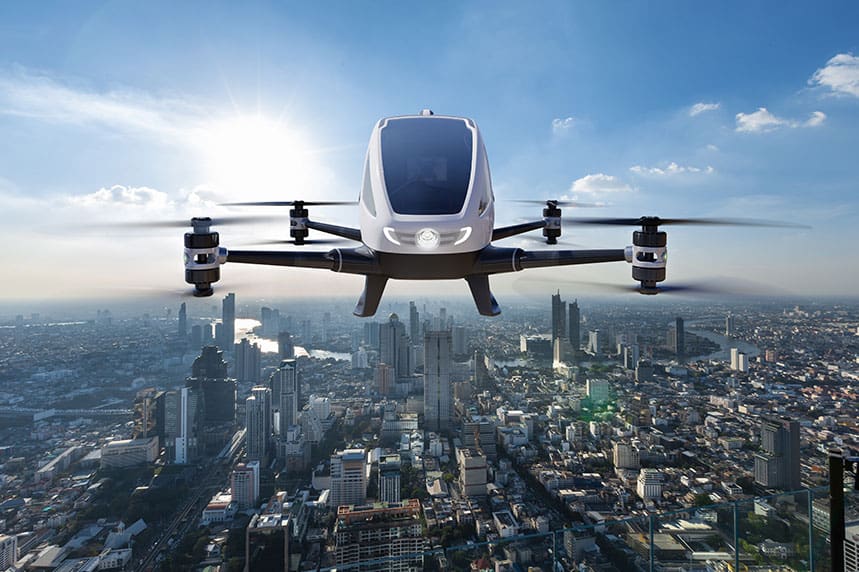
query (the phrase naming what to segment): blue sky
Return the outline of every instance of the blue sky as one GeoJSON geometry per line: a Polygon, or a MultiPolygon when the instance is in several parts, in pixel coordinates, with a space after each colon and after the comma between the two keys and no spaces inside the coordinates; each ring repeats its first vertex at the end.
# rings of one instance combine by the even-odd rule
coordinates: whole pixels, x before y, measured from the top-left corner
{"type": "MultiPolygon", "coordinates": [[[[376,119],[432,107],[436,112],[474,117],[485,135],[497,198],[574,198],[610,204],[598,216],[743,216],[806,221],[813,230],[672,229],[670,279],[741,278],[790,294],[854,294],[859,270],[850,253],[859,240],[856,224],[859,183],[859,6],[855,3],[540,2],[537,6],[502,2],[128,3],[0,3],[0,237],[9,248],[2,255],[1,297],[96,296],[143,287],[181,286],[181,233],[105,237],[84,227],[90,222],[219,213],[216,202],[241,199],[354,198],[367,139],[376,119]],[[51,280],[59,264],[66,269],[62,283],[51,280]]],[[[226,268],[225,277],[266,283],[266,292],[341,294],[359,290],[355,279],[280,269],[226,268]]],[[[629,266],[539,272],[535,276],[628,282],[629,266]]],[[[574,231],[571,241],[591,247],[620,248],[631,241],[625,229],[574,231]]],[[[430,292],[435,286],[408,283],[392,286],[393,293],[430,292]]],[[[327,213],[328,220],[358,224],[347,209],[327,213]]],[[[249,231],[223,231],[225,245],[252,237],[249,231]]],[[[501,223],[529,213],[500,205],[501,223]]],[[[262,226],[256,236],[278,238],[283,226],[262,226]]],[[[515,278],[498,279],[499,291],[510,287],[515,278]]]]}

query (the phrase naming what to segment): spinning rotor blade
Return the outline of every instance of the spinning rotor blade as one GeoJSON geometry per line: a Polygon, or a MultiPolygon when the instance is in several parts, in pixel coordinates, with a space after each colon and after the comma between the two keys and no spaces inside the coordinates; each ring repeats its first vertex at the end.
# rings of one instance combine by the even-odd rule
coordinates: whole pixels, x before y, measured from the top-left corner
{"type": "Polygon", "coordinates": [[[577,201],[561,200],[525,200],[511,199],[506,201],[515,203],[547,206],[548,203],[551,203],[558,207],[592,208],[602,208],[606,206],[605,204],[597,203],[586,203],[577,201]]]}
{"type": "MultiPolygon", "coordinates": [[[[336,244],[344,245],[353,242],[346,239],[341,239],[334,238],[330,239],[304,239],[304,245],[338,245],[336,244]]],[[[290,245],[295,245],[295,240],[257,240],[255,241],[244,242],[240,244],[241,246],[266,245],[281,245],[285,244],[290,245]]]]}
{"type": "MultiPolygon", "coordinates": [[[[172,228],[193,228],[191,218],[181,219],[155,221],[143,221],[115,222],[91,225],[86,226],[99,226],[103,228],[115,228],[119,229],[136,228],[149,228],[153,229],[172,228]]],[[[244,224],[251,224],[261,222],[285,221],[283,217],[270,216],[264,215],[262,216],[224,217],[214,217],[209,224],[216,227],[228,225],[232,226],[244,224]]]]}
{"type": "Polygon", "coordinates": [[[553,248],[568,247],[585,248],[585,245],[559,240],[553,245],[549,245],[544,237],[535,236],[533,235],[524,234],[509,238],[515,239],[519,239],[534,243],[543,246],[548,246],[553,248]]]}
{"type": "MultiPolygon", "coordinates": [[[[724,296],[728,297],[759,296],[769,296],[782,294],[777,289],[764,285],[742,280],[718,278],[681,283],[660,284],[656,289],[655,294],[669,294],[675,296],[724,296]]],[[[626,284],[560,279],[537,280],[523,277],[518,282],[525,284],[531,283],[555,288],[559,285],[564,285],[599,294],[644,294],[651,295],[655,292],[644,292],[638,284],[626,284]]]]}
{"type": "Polygon", "coordinates": [[[729,226],[764,227],[787,228],[810,228],[810,226],[789,222],[759,219],[727,218],[665,218],[644,216],[637,218],[593,218],[563,217],[564,222],[591,225],[614,226],[647,226],[680,225],[729,226]]]}
{"type": "Polygon", "coordinates": [[[278,207],[285,206],[338,206],[355,205],[359,203],[356,201],[262,201],[260,202],[243,202],[223,203],[219,206],[274,206],[278,207]]]}

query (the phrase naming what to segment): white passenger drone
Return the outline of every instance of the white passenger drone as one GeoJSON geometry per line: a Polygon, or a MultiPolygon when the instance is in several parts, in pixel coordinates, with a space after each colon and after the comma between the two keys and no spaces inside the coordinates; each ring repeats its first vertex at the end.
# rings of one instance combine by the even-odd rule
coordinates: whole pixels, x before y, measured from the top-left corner
{"type": "Polygon", "coordinates": [[[604,218],[562,218],[561,206],[596,206],[567,201],[519,201],[544,205],[541,218],[513,226],[495,227],[494,198],[486,150],[478,126],[469,118],[436,115],[425,109],[417,115],[383,118],[373,128],[364,164],[363,181],[357,203],[294,201],[228,203],[233,206],[290,207],[290,244],[298,245],[326,242],[307,239],[310,229],[359,243],[355,248],[334,248],[326,252],[229,250],[219,245],[219,234],[211,230],[212,225],[242,222],[253,218],[191,218],[193,231],[185,234],[185,280],[194,286],[194,296],[210,296],[224,263],[238,263],[315,268],[366,276],[364,290],[353,313],[358,316],[374,316],[388,279],[423,280],[465,279],[480,315],[494,316],[501,312],[488,284],[490,275],[543,267],[626,261],[632,265],[632,278],[640,283],[635,289],[645,295],[671,289],[656,286],[666,278],[667,233],[658,230],[661,224],[690,224],[760,226],[796,226],[765,221],[712,219],[663,219],[653,216],[626,219],[604,218]],[[564,223],[641,226],[633,234],[632,245],[616,249],[586,250],[525,250],[521,248],[494,246],[492,242],[540,229],[548,245],[556,244],[564,223]],[[358,204],[360,230],[321,222],[309,218],[308,206],[358,204]]]}

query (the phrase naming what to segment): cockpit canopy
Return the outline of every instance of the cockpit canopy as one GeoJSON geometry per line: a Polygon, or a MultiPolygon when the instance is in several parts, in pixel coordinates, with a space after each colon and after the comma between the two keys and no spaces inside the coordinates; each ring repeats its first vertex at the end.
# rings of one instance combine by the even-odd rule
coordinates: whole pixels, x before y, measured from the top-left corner
{"type": "Polygon", "coordinates": [[[386,191],[391,207],[395,213],[405,215],[441,215],[458,214],[463,208],[469,187],[474,156],[474,134],[463,119],[432,117],[391,118],[381,132],[382,167],[386,191]]]}

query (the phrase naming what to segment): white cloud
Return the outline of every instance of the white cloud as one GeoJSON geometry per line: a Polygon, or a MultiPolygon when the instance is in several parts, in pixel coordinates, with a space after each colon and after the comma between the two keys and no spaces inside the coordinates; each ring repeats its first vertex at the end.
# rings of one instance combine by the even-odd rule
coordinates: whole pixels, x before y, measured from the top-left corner
{"type": "Polygon", "coordinates": [[[692,106],[689,110],[689,115],[693,117],[706,112],[718,110],[720,107],[720,103],[717,102],[713,103],[698,102],[692,106]]]}
{"type": "Polygon", "coordinates": [[[48,77],[28,74],[18,74],[0,78],[0,113],[36,119],[46,122],[93,126],[160,137],[166,141],[182,141],[187,137],[186,130],[204,120],[205,116],[202,110],[177,99],[155,99],[140,93],[128,91],[115,91],[100,93],[67,87],[48,77]]]}
{"type": "Polygon", "coordinates": [[[553,133],[557,134],[564,133],[574,126],[576,120],[573,117],[569,116],[565,118],[556,118],[552,120],[552,127],[553,133]]]}
{"type": "Polygon", "coordinates": [[[666,167],[648,167],[637,165],[630,168],[631,172],[641,175],[658,176],[674,176],[684,174],[711,174],[715,171],[713,167],[709,165],[705,167],[685,166],[680,165],[675,162],[670,162],[666,167]]]}
{"type": "Polygon", "coordinates": [[[571,184],[570,191],[573,195],[580,194],[588,194],[592,195],[601,194],[632,192],[634,189],[614,176],[608,175],[601,173],[590,174],[578,179],[571,184]]]}
{"type": "Polygon", "coordinates": [[[743,132],[765,132],[774,130],[789,123],[787,121],[772,114],[766,108],[762,107],[756,111],[748,114],[742,113],[736,114],[736,131],[743,132]]]}
{"type": "Polygon", "coordinates": [[[718,146],[714,144],[709,144],[705,147],[708,151],[717,152],[720,150],[718,146]]]}
{"type": "Polygon", "coordinates": [[[813,127],[821,125],[826,119],[826,115],[820,111],[816,111],[811,114],[808,120],[804,122],[803,126],[808,127],[813,127]]]}
{"type": "Polygon", "coordinates": [[[818,69],[808,81],[809,85],[829,88],[835,94],[859,97],[859,57],[854,56],[850,53],[843,53],[835,56],[828,61],[825,67],[818,69]]]}
{"type": "Polygon", "coordinates": [[[796,128],[799,127],[814,127],[822,125],[827,116],[821,111],[816,111],[812,112],[808,120],[804,122],[782,118],[770,113],[766,108],[762,107],[756,111],[751,113],[738,113],[736,116],[736,131],[740,132],[755,133],[764,133],[773,131],[782,127],[796,128]]]}
{"type": "Polygon", "coordinates": [[[115,206],[157,208],[171,208],[174,204],[166,193],[147,187],[132,187],[121,185],[114,185],[108,188],[104,187],[90,194],[76,195],[67,198],[70,204],[88,207],[110,207],[115,206]]]}

